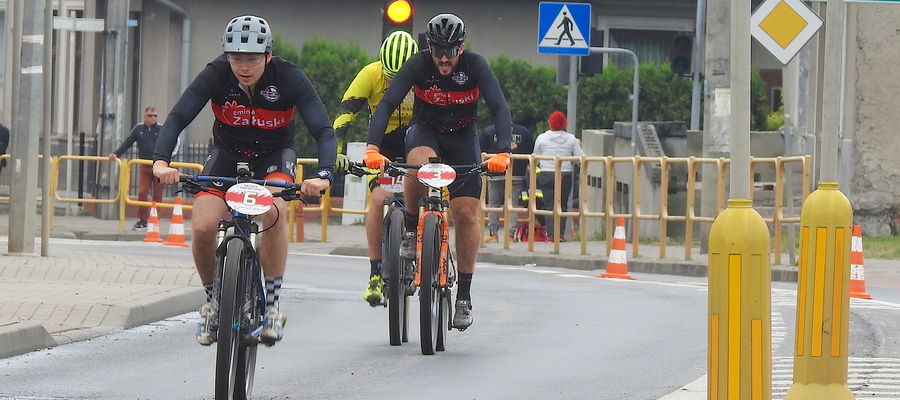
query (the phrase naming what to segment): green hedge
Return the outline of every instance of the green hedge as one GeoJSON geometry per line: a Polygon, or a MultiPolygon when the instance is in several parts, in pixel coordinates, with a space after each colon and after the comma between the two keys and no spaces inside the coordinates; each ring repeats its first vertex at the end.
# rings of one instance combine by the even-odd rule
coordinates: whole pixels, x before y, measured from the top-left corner
{"type": "MultiPolygon", "coordinates": [[[[489,61],[509,103],[514,121],[527,127],[537,134],[547,129],[546,117],[555,110],[566,111],[566,88],[555,84],[555,68],[531,65],[526,62],[502,55],[489,61]]],[[[299,52],[289,43],[276,35],[273,53],[299,65],[310,79],[318,92],[332,118],[337,115],[337,108],[344,91],[361,68],[375,59],[356,44],[338,44],[319,39],[306,40],[299,52]]],[[[615,121],[630,121],[633,69],[608,67],[601,74],[580,78],[578,97],[578,128],[610,129],[615,121]]],[[[640,88],[639,121],[690,121],[692,80],[672,73],[667,63],[649,63],[640,66],[640,88]]],[[[751,78],[751,127],[755,130],[765,130],[769,109],[765,86],[757,70],[753,70],[751,78]]],[[[300,156],[314,156],[316,148],[304,125],[298,121],[297,149],[300,156]]],[[[365,141],[367,118],[361,114],[354,122],[346,141],[365,141]]],[[[482,100],[479,106],[479,128],[493,122],[488,107],[482,100]]]]}

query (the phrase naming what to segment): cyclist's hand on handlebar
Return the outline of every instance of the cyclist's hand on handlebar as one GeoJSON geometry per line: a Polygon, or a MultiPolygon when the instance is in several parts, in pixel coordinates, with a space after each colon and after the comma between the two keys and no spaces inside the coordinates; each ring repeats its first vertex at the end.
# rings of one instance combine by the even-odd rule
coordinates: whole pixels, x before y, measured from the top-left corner
{"type": "Polygon", "coordinates": [[[326,179],[318,178],[312,178],[304,180],[301,184],[301,194],[305,196],[320,197],[323,192],[330,186],[330,182],[326,179]]]}
{"type": "Polygon", "coordinates": [[[489,172],[493,172],[502,173],[506,171],[510,164],[510,153],[498,153],[487,160],[487,168],[489,172]]]}
{"type": "Polygon", "coordinates": [[[335,166],[335,173],[344,173],[348,171],[350,167],[350,163],[349,159],[346,155],[338,153],[337,156],[335,166]]]}
{"type": "Polygon", "coordinates": [[[169,167],[168,163],[162,160],[156,160],[153,165],[153,174],[158,178],[161,183],[166,184],[175,184],[179,182],[181,177],[181,173],[177,169],[169,167]]]}
{"type": "Polygon", "coordinates": [[[386,163],[391,161],[376,150],[366,150],[364,154],[364,161],[367,168],[376,169],[382,169],[386,163]]]}

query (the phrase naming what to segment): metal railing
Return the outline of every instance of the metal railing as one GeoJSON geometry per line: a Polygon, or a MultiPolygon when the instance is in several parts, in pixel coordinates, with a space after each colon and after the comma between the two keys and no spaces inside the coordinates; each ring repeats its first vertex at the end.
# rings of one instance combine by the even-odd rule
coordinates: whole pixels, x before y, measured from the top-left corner
{"type": "MultiPolygon", "coordinates": [[[[562,228],[561,219],[570,217],[577,218],[581,254],[587,254],[587,219],[603,217],[608,250],[611,244],[615,217],[622,216],[632,222],[632,254],[639,255],[641,221],[654,221],[658,222],[659,258],[665,258],[668,238],[668,224],[673,223],[684,223],[684,260],[692,259],[694,223],[712,223],[724,207],[727,170],[730,160],[724,158],[670,157],[618,157],[572,156],[568,157],[513,154],[512,159],[529,161],[528,187],[529,199],[527,207],[517,207],[513,201],[511,167],[504,176],[505,186],[501,207],[486,206],[485,184],[482,191],[482,211],[501,213],[504,232],[510,232],[511,222],[509,217],[511,213],[527,213],[528,239],[528,251],[534,251],[535,220],[537,216],[552,217],[556,231],[562,228]],[[548,210],[538,209],[536,199],[537,181],[534,167],[539,160],[552,161],[558,172],[563,162],[572,162],[580,167],[578,178],[579,195],[576,210],[562,212],[561,203],[562,174],[554,174],[554,199],[547,199],[553,206],[548,210]],[[710,216],[695,215],[698,168],[704,165],[715,166],[715,177],[707,181],[711,185],[714,179],[716,196],[714,213],[710,216]],[[642,212],[642,166],[648,163],[659,164],[661,172],[659,187],[659,207],[656,213],[642,212]],[[687,172],[685,209],[682,215],[669,214],[671,167],[683,164],[687,172]],[[630,165],[631,177],[630,214],[616,209],[616,165],[630,165]],[[588,168],[599,163],[603,171],[603,204],[600,210],[591,210],[586,192],[588,187],[588,168]]],[[[107,157],[63,155],[51,158],[51,209],[54,201],[96,204],[119,204],[120,231],[124,231],[125,206],[150,207],[152,202],[133,199],[129,195],[132,169],[137,165],[152,165],[152,161],[140,159],[110,161],[107,157]],[[58,189],[60,166],[65,161],[115,162],[119,173],[119,188],[112,197],[104,199],[62,197],[58,189]]],[[[766,158],[751,158],[751,201],[755,185],[774,192],[774,202],[772,215],[763,219],[774,227],[773,256],[776,263],[781,261],[783,231],[786,224],[799,224],[799,215],[786,215],[784,200],[787,165],[799,164],[801,171],[800,195],[803,200],[810,194],[811,155],[798,156],[766,158]],[[754,182],[753,176],[758,167],[769,164],[774,172],[774,183],[754,182]]],[[[362,210],[331,206],[331,187],[321,197],[320,204],[312,207],[299,201],[288,212],[290,232],[296,232],[295,241],[303,241],[303,224],[296,222],[307,212],[318,213],[321,221],[321,241],[327,241],[328,218],[331,213],[367,214],[372,202],[369,197],[362,210]]],[[[296,164],[297,181],[303,181],[305,166],[319,163],[316,158],[299,158],[296,164]]],[[[201,164],[174,162],[172,167],[202,170],[201,164]]],[[[560,245],[558,232],[553,232],[553,250],[558,253],[560,245]]],[[[510,237],[504,233],[503,247],[509,249],[510,237]]],[[[174,203],[160,202],[159,207],[173,207],[174,203]]],[[[8,197],[0,197],[0,201],[10,201],[8,197]]],[[[186,209],[191,210],[190,204],[185,204],[186,209]]],[[[10,158],[7,153],[0,158],[10,158]]]]}

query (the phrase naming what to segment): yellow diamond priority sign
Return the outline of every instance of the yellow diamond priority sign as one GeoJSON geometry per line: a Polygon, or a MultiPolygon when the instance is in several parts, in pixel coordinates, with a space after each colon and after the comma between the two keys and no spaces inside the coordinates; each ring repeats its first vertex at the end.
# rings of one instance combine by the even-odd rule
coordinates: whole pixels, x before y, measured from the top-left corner
{"type": "Polygon", "coordinates": [[[751,35],[784,64],[787,64],[823,24],[822,20],[811,10],[799,0],[766,0],[753,14],[751,18],[751,35]]]}

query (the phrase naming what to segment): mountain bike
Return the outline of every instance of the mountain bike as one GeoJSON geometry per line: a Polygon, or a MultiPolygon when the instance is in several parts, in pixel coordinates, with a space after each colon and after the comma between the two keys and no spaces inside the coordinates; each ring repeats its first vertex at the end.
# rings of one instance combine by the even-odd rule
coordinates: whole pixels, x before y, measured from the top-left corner
{"type": "Polygon", "coordinates": [[[257,251],[260,231],[257,223],[253,222],[253,217],[264,214],[273,206],[273,197],[280,197],[287,201],[300,200],[300,184],[251,179],[248,163],[237,163],[237,178],[212,176],[182,175],[183,191],[191,193],[221,191],[204,187],[201,183],[230,186],[224,193],[224,199],[231,212],[231,219],[223,219],[218,224],[214,297],[218,302],[218,327],[215,382],[215,400],[250,399],[254,379],[257,347],[262,329],[266,303],[265,283],[257,251]],[[272,194],[265,186],[282,187],[282,192],[272,194]]]}
{"type": "Polygon", "coordinates": [[[391,334],[391,344],[400,343],[394,334],[402,332],[401,340],[406,341],[408,296],[412,295],[417,286],[420,305],[420,340],[422,354],[431,355],[446,348],[446,332],[452,329],[452,289],[457,279],[457,269],[449,248],[449,222],[446,212],[449,208],[449,202],[441,197],[442,189],[455,181],[459,175],[468,179],[485,172],[485,164],[459,165],[453,166],[441,163],[439,158],[431,158],[428,164],[387,163],[384,169],[387,174],[393,176],[401,175],[415,179],[428,188],[428,195],[418,201],[419,217],[416,233],[416,255],[413,263],[405,263],[400,254],[400,243],[404,233],[404,208],[395,204],[396,199],[386,199],[385,204],[385,231],[383,247],[383,268],[388,284],[389,330],[391,334]],[[406,169],[417,169],[416,175],[409,174],[406,169]]]}
{"type": "MultiPolygon", "coordinates": [[[[389,343],[394,346],[398,346],[408,341],[408,313],[409,297],[413,295],[415,291],[413,284],[415,269],[415,257],[402,257],[400,253],[401,242],[406,231],[404,221],[406,211],[401,193],[384,199],[383,208],[382,275],[387,290],[383,293],[388,310],[389,322],[389,343]]],[[[402,168],[391,166],[386,167],[383,175],[376,171],[367,170],[362,163],[351,163],[348,173],[361,177],[368,175],[377,175],[372,179],[387,180],[380,185],[391,184],[396,184],[398,178],[402,178],[404,172],[402,168]]]]}

